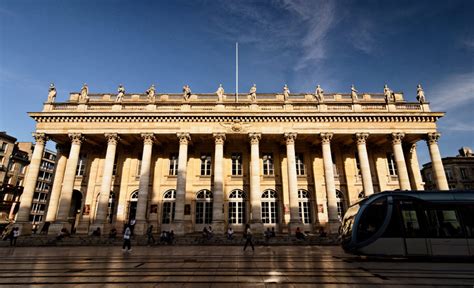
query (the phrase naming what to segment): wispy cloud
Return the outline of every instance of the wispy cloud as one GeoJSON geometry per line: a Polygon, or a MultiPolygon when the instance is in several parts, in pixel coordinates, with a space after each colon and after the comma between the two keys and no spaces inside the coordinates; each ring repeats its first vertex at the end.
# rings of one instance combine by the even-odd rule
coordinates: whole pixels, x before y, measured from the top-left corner
{"type": "Polygon", "coordinates": [[[474,72],[468,72],[470,73],[458,74],[450,76],[441,81],[433,87],[431,95],[427,94],[427,100],[431,102],[434,110],[449,110],[458,107],[474,105],[474,72]]]}
{"type": "Polygon", "coordinates": [[[357,22],[350,35],[352,45],[357,49],[369,55],[373,50],[375,40],[374,35],[374,26],[373,22],[365,18],[357,22]]]}

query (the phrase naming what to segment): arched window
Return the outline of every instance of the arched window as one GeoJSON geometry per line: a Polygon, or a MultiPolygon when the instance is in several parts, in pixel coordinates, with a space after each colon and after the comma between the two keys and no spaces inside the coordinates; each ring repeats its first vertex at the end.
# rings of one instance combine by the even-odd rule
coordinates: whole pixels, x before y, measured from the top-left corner
{"type": "Polygon", "coordinates": [[[305,190],[299,188],[298,193],[299,213],[300,218],[303,224],[310,224],[311,222],[311,207],[309,199],[309,192],[305,190]]]}
{"type": "Polygon", "coordinates": [[[277,195],[276,191],[269,189],[263,192],[261,197],[262,199],[262,204],[261,208],[262,216],[262,222],[265,224],[276,224],[278,221],[278,214],[277,195]]]}
{"type": "Polygon", "coordinates": [[[242,224],[246,223],[246,202],[245,204],[246,195],[244,191],[238,189],[231,191],[231,192],[229,196],[229,209],[228,213],[229,213],[228,219],[230,224],[242,224]]]}
{"type": "Polygon", "coordinates": [[[336,190],[336,195],[337,203],[336,201],[337,207],[337,211],[339,220],[342,221],[343,215],[344,217],[345,210],[345,206],[344,202],[345,202],[343,193],[339,190],[336,190]]]}
{"type": "Polygon", "coordinates": [[[175,213],[175,211],[176,189],[171,189],[164,192],[163,197],[162,221],[163,224],[167,224],[171,223],[174,219],[175,213]]]}
{"type": "Polygon", "coordinates": [[[212,221],[212,215],[213,205],[212,198],[213,196],[211,191],[206,189],[204,189],[199,191],[196,195],[196,224],[210,224],[212,221]]]}
{"type": "Polygon", "coordinates": [[[129,202],[128,205],[128,218],[127,216],[128,221],[135,219],[136,215],[137,206],[138,200],[138,190],[135,190],[130,196],[129,202]]]}

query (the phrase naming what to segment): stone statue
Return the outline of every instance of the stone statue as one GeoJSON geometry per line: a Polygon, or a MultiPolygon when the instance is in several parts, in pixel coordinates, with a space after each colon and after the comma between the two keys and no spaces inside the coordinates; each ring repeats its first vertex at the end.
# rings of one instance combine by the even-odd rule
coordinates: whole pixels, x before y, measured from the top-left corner
{"type": "Polygon", "coordinates": [[[122,102],[123,100],[124,95],[125,93],[125,89],[123,85],[121,84],[120,84],[117,91],[118,91],[117,97],[116,98],[116,102],[122,102]]]}
{"type": "Polygon", "coordinates": [[[355,88],[353,84],[351,87],[351,97],[353,102],[357,101],[358,98],[357,93],[358,92],[355,88]]]}
{"type": "Polygon", "coordinates": [[[55,86],[53,83],[51,83],[49,89],[49,91],[47,101],[49,103],[54,103],[55,101],[55,100],[57,93],[55,86]]]}
{"type": "Polygon", "coordinates": [[[286,83],[283,88],[283,93],[285,102],[286,101],[288,101],[290,93],[290,91],[286,83]]]}
{"type": "Polygon", "coordinates": [[[256,84],[252,84],[254,85],[250,88],[249,95],[250,97],[252,102],[255,102],[256,100],[256,93],[257,91],[256,84]]]}
{"type": "Polygon", "coordinates": [[[394,95],[393,91],[389,88],[388,87],[386,83],[384,86],[384,96],[386,103],[393,102],[395,101],[394,95]]]}
{"type": "Polygon", "coordinates": [[[216,93],[218,97],[218,102],[223,102],[224,92],[224,87],[223,89],[222,84],[219,84],[219,86],[216,92],[216,93]]]}
{"type": "Polygon", "coordinates": [[[420,83],[419,85],[418,83],[417,88],[417,99],[419,102],[421,104],[425,102],[425,98],[424,91],[420,83]]]}
{"type": "Polygon", "coordinates": [[[80,102],[87,102],[89,98],[88,94],[89,90],[88,89],[88,85],[85,83],[84,83],[81,89],[79,99],[80,102]]]}
{"type": "Polygon", "coordinates": [[[324,90],[320,87],[319,83],[316,88],[315,93],[316,98],[319,102],[323,102],[324,100],[324,90]]]}
{"type": "Polygon", "coordinates": [[[151,85],[149,89],[146,90],[147,97],[150,102],[154,102],[155,100],[155,94],[156,88],[155,90],[155,85],[151,85]]]}
{"type": "Polygon", "coordinates": [[[183,88],[183,96],[185,101],[186,99],[186,101],[190,98],[191,94],[191,90],[189,85],[184,85],[183,88]]]}

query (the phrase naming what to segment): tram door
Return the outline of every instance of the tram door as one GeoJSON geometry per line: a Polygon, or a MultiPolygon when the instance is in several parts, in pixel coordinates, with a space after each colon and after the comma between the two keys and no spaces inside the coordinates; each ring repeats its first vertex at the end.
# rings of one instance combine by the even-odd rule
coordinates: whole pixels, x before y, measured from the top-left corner
{"type": "Polygon", "coordinates": [[[409,200],[405,200],[400,202],[400,209],[403,227],[405,238],[405,246],[407,255],[428,255],[428,248],[426,236],[426,221],[425,216],[422,209],[413,201],[409,200]]]}

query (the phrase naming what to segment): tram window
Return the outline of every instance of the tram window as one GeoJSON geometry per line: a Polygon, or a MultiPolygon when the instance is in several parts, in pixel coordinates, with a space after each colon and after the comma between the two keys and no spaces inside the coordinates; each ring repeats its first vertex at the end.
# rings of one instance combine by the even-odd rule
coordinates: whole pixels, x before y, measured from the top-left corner
{"type": "Polygon", "coordinates": [[[386,229],[381,237],[384,238],[397,238],[402,237],[401,225],[401,221],[397,207],[394,205],[391,216],[390,221],[386,229]]]}
{"type": "Polygon", "coordinates": [[[407,207],[401,207],[401,214],[403,222],[403,226],[405,230],[406,237],[408,238],[425,237],[425,236],[422,229],[421,228],[420,221],[417,212],[417,210],[411,205],[407,207]]]}
{"type": "Polygon", "coordinates": [[[474,238],[474,213],[471,212],[474,211],[474,205],[465,205],[467,206],[463,206],[460,210],[460,213],[465,227],[466,229],[467,237],[470,238],[474,238]]]}
{"type": "Polygon", "coordinates": [[[442,208],[428,210],[428,215],[430,222],[429,228],[429,232],[430,237],[451,238],[455,238],[464,237],[459,218],[455,209],[449,208],[444,209],[442,208]]]}
{"type": "Polygon", "coordinates": [[[363,241],[368,239],[374,235],[380,228],[383,224],[386,215],[387,209],[387,203],[385,198],[370,204],[363,213],[358,226],[357,239],[359,241],[363,241]]]}

